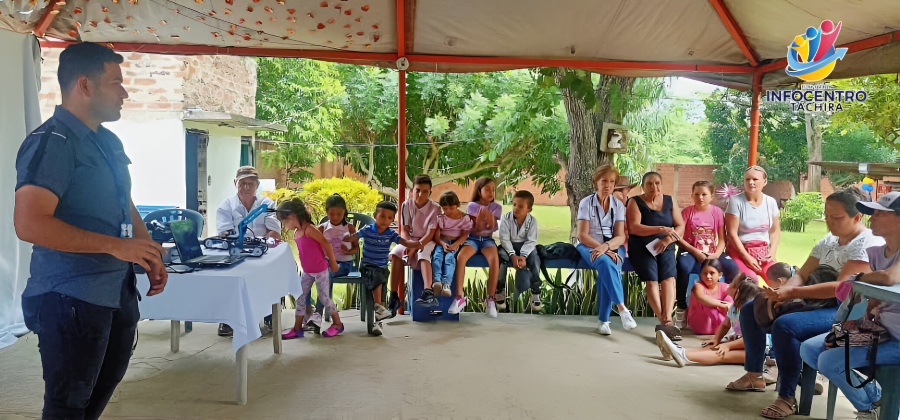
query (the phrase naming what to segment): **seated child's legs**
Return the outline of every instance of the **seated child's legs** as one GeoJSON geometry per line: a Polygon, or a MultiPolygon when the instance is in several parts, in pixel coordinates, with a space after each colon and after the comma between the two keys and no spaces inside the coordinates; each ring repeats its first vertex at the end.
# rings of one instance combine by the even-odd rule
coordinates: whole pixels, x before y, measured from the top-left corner
{"type": "Polygon", "coordinates": [[[455,292],[457,296],[463,296],[463,286],[465,278],[466,264],[471,257],[476,254],[477,250],[473,246],[469,245],[470,240],[467,240],[465,245],[463,245],[457,253],[456,258],[456,265],[457,269],[455,270],[456,284],[456,288],[455,292]]]}
{"type": "Polygon", "coordinates": [[[392,250],[389,256],[390,264],[391,262],[390,275],[390,290],[395,291],[399,290],[399,285],[403,280],[405,273],[406,262],[404,261],[404,257],[407,247],[397,244],[392,250]]]}
{"type": "Polygon", "coordinates": [[[432,278],[433,282],[443,282],[443,276],[444,272],[443,268],[444,254],[445,252],[442,246],[436,247],[432,256],[431,262],[432,266],[432,278]]]}
{"type": "Polygon", "coordinates": [[[530,253],[526,258],[526,269],[530,270],[532,274],[532,282],[531,287],[532,293],[540,293],[541,287],[542,282],[540,276],[540,260],[537,254],[536,250],[530,253]]]}

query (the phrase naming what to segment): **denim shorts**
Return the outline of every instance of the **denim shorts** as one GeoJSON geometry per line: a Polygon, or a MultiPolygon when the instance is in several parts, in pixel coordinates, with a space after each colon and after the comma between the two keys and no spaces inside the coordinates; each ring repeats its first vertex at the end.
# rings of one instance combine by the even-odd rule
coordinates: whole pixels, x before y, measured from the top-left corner
{"type": "Polygon", "coordinates": [[[463,246],[469,246],[475,249],[476,252],[479,252],[485,248],[492,247],[497,247],[496,243],[492,237],[488,236],[480,236],[470,235],[464,243],[463,246]]]}

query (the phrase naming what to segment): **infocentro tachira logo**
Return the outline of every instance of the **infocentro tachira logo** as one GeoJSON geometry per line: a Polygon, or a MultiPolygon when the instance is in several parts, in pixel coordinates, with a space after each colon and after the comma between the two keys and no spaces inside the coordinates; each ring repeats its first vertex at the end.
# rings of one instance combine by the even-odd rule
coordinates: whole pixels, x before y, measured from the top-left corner
{"type": "Polygon", "coordinates": [[[835,26],[831,20],[824,20],[818,29],[814,27],[809,27],[804,34],[796,36],[789,48],[787,56],[788,64],[785,70],[788,75],[797,77],[807,82],[814,82],[822,80],[831,74],[837,61],[843,58],[848,48],[835,48],[834,45],[841,28],[841,21],[835,26]]]}

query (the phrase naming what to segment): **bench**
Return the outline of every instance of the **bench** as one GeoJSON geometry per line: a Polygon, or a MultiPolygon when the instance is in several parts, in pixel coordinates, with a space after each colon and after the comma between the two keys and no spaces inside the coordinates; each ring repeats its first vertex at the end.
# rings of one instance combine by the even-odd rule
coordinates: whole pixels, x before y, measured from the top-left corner
{"type": "MultiPolygon", "coordinates": [[[[407,302],[411,307],[412,321],[421,322],[436,320],[458,321],[459,315],[452,315],[447,312],[454,297],[436,297],[440,305],[436,308],[427,308],[417,307],[413,302],[420,297],[424,287],[424,283],[420,270],[411,270],[410,281],[410,286],[407,290],[407,302]],[[439,309],[440,315],[436,314],[439,309]]],[[[577,264],[573,264],[571,260],[565,259],[545,260],[546,269],[568,269],[589,270],[593,268],[583,260],[579,260],[577,264]]],[[[467,262],[466,267],[481,268],[489,268],[487,261],[483,254],[479,253],[472,256],[467,262]]],[[[633,267],[626,257],[623,264],[622,272],[625,273],[634,271],[633,267]]],[[[456,282],[455,275],[451,284],[451,290],[455,290],[456,282]]]]}

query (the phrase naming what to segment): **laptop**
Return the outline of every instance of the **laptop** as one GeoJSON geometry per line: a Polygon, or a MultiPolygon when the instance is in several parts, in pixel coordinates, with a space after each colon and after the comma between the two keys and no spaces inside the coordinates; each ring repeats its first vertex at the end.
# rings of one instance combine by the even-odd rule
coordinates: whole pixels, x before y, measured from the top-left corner
{"type": "Polygon", "coordinates": [[[197,235],[196,227],[193,221],[189,220],[171,221],[170,226],[175,244],[181,259],[181,264],[193,267],[224,267],[234,265],[243,261],[246,256],[242,254],[236,255],[203,255],[197,235]]]}

